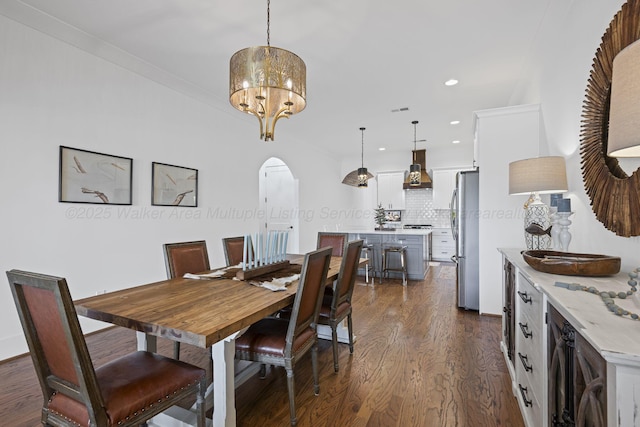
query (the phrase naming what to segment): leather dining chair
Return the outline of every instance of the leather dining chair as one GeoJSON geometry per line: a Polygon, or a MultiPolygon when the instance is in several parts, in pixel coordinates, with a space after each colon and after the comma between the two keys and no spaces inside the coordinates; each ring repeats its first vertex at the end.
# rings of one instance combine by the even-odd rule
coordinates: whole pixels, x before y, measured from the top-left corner
{"type": "MultiPolygon", "coordinates": [[[[167,275],[168,278],[182,277],[185,273],[198,273],[210,270],[210,266],[207,249],[205,240],[187,242],[169,243],[163,245],[167,275]]],[[[180,341],[174,341],[174,358],[179,360],[180,350],[180,341]]]]}
{"type": "Polygon", "coordinates": [[[350,353],[353,353],[352,303],[351,302],[361,252],[363,245],[363,240],[354,240],[346,244],[344,253],[342,259],[338,277],[334,283],[334,287],[331,291],[325,290],[322,304],[320,309],[318,323],[330,326],[332,333],[332,343],[334,366],[335,373],[339,371],[338,353],[337,327],[346,317],[348,325],[349,346],[350,353]]]}
{"type": "Polygon", "coordinates": [[[246,332],[235,340],[235,350],[236,358],[266,364],[284,367],[286,371],[290,411],[290,419],[292,427],[297,424],[295,404],[294,366],[302,356],[311,351],[314,388],[314,394],[319,395],[319,389],[317,359],[317,349],[318,341],[316,328],[320,306],[322,301],[321,296],[324,289],[331,257],[331,248],[327,247],[305,255],[300,278],[293,305],[291,315],[288,319],[272,317],[264,318],[250,326],[246,332]]]}
{"type": "Polygon", "coordinates": [[[332,256],[342,256],[345,244],[348,240],[348,233],[326,232],[318,232],[317,237],[317,249],[329,246],[333,248],[332,256]]]}
{"type": "Polygon", "coordinates": [[[144,351],[137,351],[113,360],[98,368],[93,366],[66,281],[62,278],[15,270],[7,272],[11,289],[44,398],[41,414],[41,424],[49,426],[85,426],[108,427],[138,426],[182,400],[191,397],[196,397],[197,427],[205,427],[204,393],[205,389],[205,370],[171,358],[144,351]]]}
{"type": "Polygon", "coordinates": [[[237,265],[243,261],[244,239],[243,235],[238,237],[230,237],[222,239],[225,258],[226,264],[228,266],[237,265]]]}

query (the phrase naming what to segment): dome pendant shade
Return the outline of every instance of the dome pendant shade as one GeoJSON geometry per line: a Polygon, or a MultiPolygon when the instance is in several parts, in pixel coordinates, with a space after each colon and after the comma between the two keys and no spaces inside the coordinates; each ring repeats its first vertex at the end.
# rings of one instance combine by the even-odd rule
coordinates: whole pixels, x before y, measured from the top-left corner
{"type": "Polygon", "coordinates": [[[365,166],[364,168],[364,130],[367,128],[361,127],[360,130],[362,135],[361,146],[361,167],[356,170],[352,171],[346,175],[342,182],[344,184],[357,187],[363,188],[368,187],[368,180],[374,177],[371,173],[370,174],[365,166]]]}
{"type": "Polygon", "coordinates": [[[260,138],[266,141],[273,141],[275,126],[278,120],[283,117],[287,118],[291,115],[301,112],[306,107],[306,66],[303,60],[295,54],[286,50],[269,46],[257,46],[243,49],[235,53],[230,59],[230,78],[229,89],[230,103],[239,110],[257,117],[260,124],[260,138]]]}

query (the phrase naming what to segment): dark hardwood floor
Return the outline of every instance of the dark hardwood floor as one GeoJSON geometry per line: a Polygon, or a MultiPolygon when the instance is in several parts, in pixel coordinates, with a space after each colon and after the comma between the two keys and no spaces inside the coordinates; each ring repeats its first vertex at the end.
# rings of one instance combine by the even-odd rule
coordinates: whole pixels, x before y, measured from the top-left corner
{"type": "MultiPolygon", "coordinates": [[[[354,292],[354,328],[357,338],[354,354],[350,355],[347,345],[339,345],[340,372],[334,373],[330,342],[322,341],[319,352],[320,396],[313,395],[310,356],[296,364],[296,401],[299,427],[348,426],[387,427],[524,426],[511,386],[504,360],[499,348],[501,323],[499,317],[485,316],[455,308],[455,272],[450,264],[442,264],[431,268],[425,281],[410,281],[405,289],[398,280],[366,286],[360,277],[354,292]]],[[[42,398],[30,357],[25,356],[0,364],[0,425],[14,427],[39,425],[42,398]]],[[[238,426],[289,426],[289,413],[285,373],[282,368],[269,369],[265,379],[252,378],[236,390],[238,426]]],[[[135,332],[122,328],[111,328],[86,337],[95,365],[100,365],[135,348],[135,332]]],[[[183,345],[182,358],[203,367],[207,365],[207,355],[205,350],[183,345]]],[[[159,340],[159,353],[172,355],[172,346],[169,341],[159,340]]]]}

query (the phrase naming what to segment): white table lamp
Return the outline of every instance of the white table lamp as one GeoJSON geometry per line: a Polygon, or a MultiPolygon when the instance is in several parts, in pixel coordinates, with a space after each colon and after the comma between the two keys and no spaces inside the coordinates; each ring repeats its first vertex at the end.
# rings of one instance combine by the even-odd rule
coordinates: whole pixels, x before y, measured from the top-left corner
{"type": "Polygon", "coordinates": [[[548,156],[521,160],[509,163],[509,195],[529,195],[529,199],[525,204],[525,238],[527,249],[548,249],[551,245],[551,223],[548,206],[542,202],[539,195],[549,193],[561,193],[568,191],[565,160],[562,156],[548,156]]]}

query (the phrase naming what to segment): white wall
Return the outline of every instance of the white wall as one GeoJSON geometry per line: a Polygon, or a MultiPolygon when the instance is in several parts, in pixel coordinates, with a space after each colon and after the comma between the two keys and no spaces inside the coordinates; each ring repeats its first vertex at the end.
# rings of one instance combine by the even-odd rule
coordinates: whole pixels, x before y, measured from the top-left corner
{"type": "MultiPolygon", "coordinates": [[[[315,249],[316,233],[325,224],[320,213],[344,207],[349,196],[346,186],[340,185],[339,161],[312,147],[303,135],[292,136],[286,130],[287,121],[278,123],[277,142],[266,144],[258,139],[258,122],[232,109],[227,103],[215,108],[6,18],[0,15],[0,145],[0,183],[2,189],[0,267],[2,271],[16,268],[67,277],[73,298],[77,298],[166,278],[162,246],[166,242],[207,239],[212,266],[224,264],[220,238],[256,230],[261,222],[258,199],[258,169],[267,158],[275,156],[286,162],[299,183],[300,205],[309,213],[300,225],[300,251],[315,249]],[[58,158],[60,145],[133,158],[133,206],[116,206],[58,203],[58,158]],[[153,161],[199,169],[199,208],[171,208],[150,206],[151,165],[153,161]]],[[[27,351],[7,281],[0,289],[0,360],[27,351]]],[[[104,325],[83,319],[83,327],[86,332],[104,325]]]]}
{"type": "MultiPolygon", "coordinates": [[[[582,106],[593,59],[609,23],[624,2],[619,0],[613,2],[588,1],[553,4],[555,16],[565,18],[560,26],[561,30],[555,40],[544,40],[539,49],[540,66],[539,89],[537,95],[529,95],[513,102],[540,102],[542,106],[545,136],[550,155],[563,155],[566,159],[569,190],[568,197],[572,198],[572,209],[576,213],[570,218],[573,222],[570,228],[573,237],[569,248],[572,252],[595,253],[620,256],[622,260],[622,271],[627,271],[640,265],[640,237],[625,238],[617,236],[606,228],[595,218],[590,205],[590,201],[584,190],[580,166],[580,130],[582,106]]],[[[640,164],[636,161],[635,168],[640,164]]]]}
{"type": "Polygon", "coordinates": [[[527,201],[527,196],[509,196],[509,163],[520,159],[540,156],[541,122],[539,106],[534,104],[479,111],[477,115],[476,127],[478,151],[479,181],[479,285],[480,294],[479,312],[499,315],[502,311],[502,259],[496,248],[525,247],[524,229],[524,213],[523,204],[527,201]]]}

